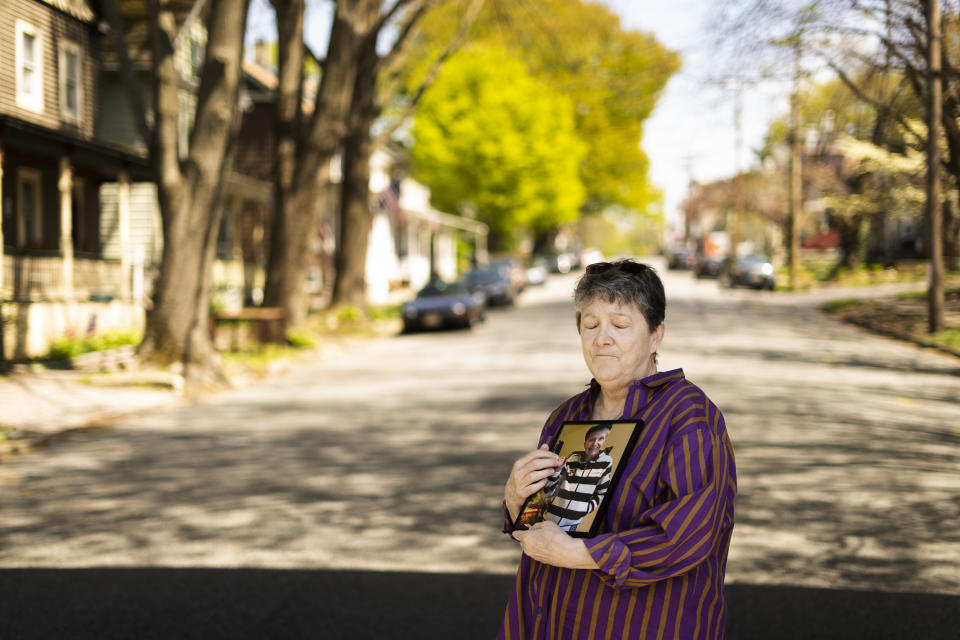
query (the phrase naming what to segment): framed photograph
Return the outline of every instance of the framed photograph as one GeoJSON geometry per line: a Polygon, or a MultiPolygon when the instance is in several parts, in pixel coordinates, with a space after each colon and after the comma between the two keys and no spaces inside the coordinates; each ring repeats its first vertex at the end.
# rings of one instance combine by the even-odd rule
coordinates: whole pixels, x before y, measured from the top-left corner
{"type": "Polygon", "coordinates": [[[613,494],[623,468],[622,462],[628,458],[643,428],[643,420],[594,420],[564,422],[551,446],[551,450],[561,458],[561,464],[546,486],[528,498],[514,524],[514,528],[525,529],[540,521],[551,520],[574,537],[592,537],[598,534],[610,498],[613,494]]]}

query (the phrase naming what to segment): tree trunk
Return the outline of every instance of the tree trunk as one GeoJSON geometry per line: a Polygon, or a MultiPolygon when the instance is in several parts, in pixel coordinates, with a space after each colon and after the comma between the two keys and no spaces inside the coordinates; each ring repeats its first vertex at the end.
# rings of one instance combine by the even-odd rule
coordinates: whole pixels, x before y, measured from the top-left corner
{"type": "Polygon", "coordinates": [[[927,113],[928,123],[927,176],[927,211],[929,230],[929,248],[930,254],[928,304],[928,332],[934,334],[943,330],[945,298],[943,276],[942,209],[940,202],[941,182],[940,172],[941,164],[939,148],[942,112],[941,39],[940,0],[926,0],[928,49],[927,113]]]}
{"type": "Polygon", "coordinates": [[[306,129],[296,125],[301,118],[299,92],[302,64],[303,3],[299,0],[284,2],[277,1],[280,47],[279,92],[285,97],[277,103],[277,161],[276,209],[272,218],[264,305],[282,307],[286,312],[289,326],[297,326],[305,320],[308,307],[305,289],[306,276],[313,256],[312,249],[329,179],[329,165],[341,144],[347,131],[347,119],[357,71],[357,52],[379,14],[379,3],[368,0],[343,0],[337,2],[328,49],[310,123],[306,129]],[[287,12],[297,13],[296,19],[287,12]]]}
{"type": "Polygon", "coordinates": [[[802,227],[802,208],[803,204],[800,135],[799,127],[800,119],[800,106],[799,87],[801,70],[800,66],[802,49],[799,35],[795,44],[795,63],[793,85],[790,101],[790,167],[789,190],[789,224],[788,228],[789,248],[788,247],[790,287],[795,290],[799,285],[800,253],[800,234],[802,227]]]}
{"type": "Polygon", "coordinates": [[[349,305],[366,308],[366,292],[365,273],[368,241],[372,223],[369,186],[370,174],[370,159],[373,149],[370,130],[378,114],[376,87],[379,57],[376,48],[375,34],[365,40],[358,56],[358,69],[353,88],[351,106],[350,130],[344,144],[343,173],[340,207],[341,218],[335,263],[336,271],[332,301],[332,306],[349,305]]]}
{"type": "Polygon", "coordinates": [[[955,189],[954,198],[950,198],[944,205],[943,212],[943,244],[944,264],[945,270],[953,272],[960,271],[960,209],[956,198],[959,194],[955,189]]]}
{"type": "MultiPolygon", "coordinates": [[[[297,242],[297,236],[309,236],[311,231],[310,214],[300,212],[294,180],[300,129],[303,56],[303,32],[305,17],[305,0],[272,0],[276,15],[278,34],[278,81],[274,109],[274,130],[275,138],[274,161],[274,211],[271,220],[264,301],[264,306],[283,307],[290,326],[300,324],[306,315],[306,300],[302,294],[303,282],[297,278],[301,269],[305,274],[307,256],[302,255],[302,243],[297,242]]],[[[313,209],[308,206],[307,213],[313,209]]]]}
{"type": "Polygon", "coordinates": [[[172,43],[178,30],[172,11],[167,4],[151,3],[151,18],[156,123],[154,133],[153,154],[164,237],[163,256],[152,309],[148,314],[144,339],[139,348],[141,357],[159,364],[182,363],[184,376],[189,385],[223,381],[222,373],[215,361],[208,328],[210,273],[221,215],[220,194],[223,176],[238,124],[236,110],[242,48],[248,0],[211,0],[208,38],[197,101],[195,124],[188,156],[181,165],[178,148],[179,77],[174,67],[172,43]]]}
{"type": "Polygon", "coordinates": [[[364,308],[366,291],[365,272],[368,240],[372,222],[369,187],[371,142],[368,127],[347,137],[344,153],[340,234],[336,257],[336,274],[332,304],[337,305],[351,305],[364,308]]]}
{"type": "Polygon", "coordinates": [[[840,249],[843,255],[837,266],[852,270],[856,269],[863,261],[865,236],[864,229],[865,223],[864,216],[860,214],[849,216],[832,216],[831,226],[838,230],[840,238],[840,249]]]}

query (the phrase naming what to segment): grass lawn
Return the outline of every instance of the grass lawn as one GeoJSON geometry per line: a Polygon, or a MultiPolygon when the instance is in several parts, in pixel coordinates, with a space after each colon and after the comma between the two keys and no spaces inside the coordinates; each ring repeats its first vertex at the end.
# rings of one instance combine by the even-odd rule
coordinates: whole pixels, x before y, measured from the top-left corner
{"type": "Polygon", "coordinates": [[[874,332],[932,347],[960,356],[960,287],[954,286],[945,291],[945,330],[933,335],[927,333],[927,292],[908,293],[890,297],[867,300],[844,299],[832,301],[824,306],[824,311],[831,315],[874,332]]]}

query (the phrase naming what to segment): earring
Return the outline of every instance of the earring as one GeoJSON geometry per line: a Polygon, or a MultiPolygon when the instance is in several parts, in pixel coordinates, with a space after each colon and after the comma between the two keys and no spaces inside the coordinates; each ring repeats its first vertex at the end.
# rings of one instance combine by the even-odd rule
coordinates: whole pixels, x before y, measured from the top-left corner
{"type": "Polygon", "coordinates": [[[653,351],[652,355],[653,363],[655,368],[658,368],[658,353],[653,351]]]}

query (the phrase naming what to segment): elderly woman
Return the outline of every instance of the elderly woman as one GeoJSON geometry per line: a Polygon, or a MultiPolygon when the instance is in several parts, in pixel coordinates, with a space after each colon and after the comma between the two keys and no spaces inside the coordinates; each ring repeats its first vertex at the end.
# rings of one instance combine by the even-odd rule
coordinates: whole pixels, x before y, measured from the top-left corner
{"type": "Polygon", "coordinates": [[[517,459],[504,488],[505,530],[521,543],[523,552],[515,587],[505,613],[499,638],[643,638],[716,639],[724,636],[726,610],[723,587],[727,553],[733,525],[733,503],[736,490],[734,455],[721,413],[700,388],[686,380],[681,369],[658,373],[656,353],[664,336],[665,298],[663,286],[655,271],[647,265],[625,260],[588,266],[573,296],[584,359],[593,377],[588,389],[562,403],[549,417],[540,435],[540,447],[517,459]],[[595,538],[573,538],[552,521],[539,522],[528,530],[513,530],[512,526],[526,499],[548,483],[562,461],[548,447],[565,420],[643,419],[645,427],[612,492],[600,533],[595,538]]]}

